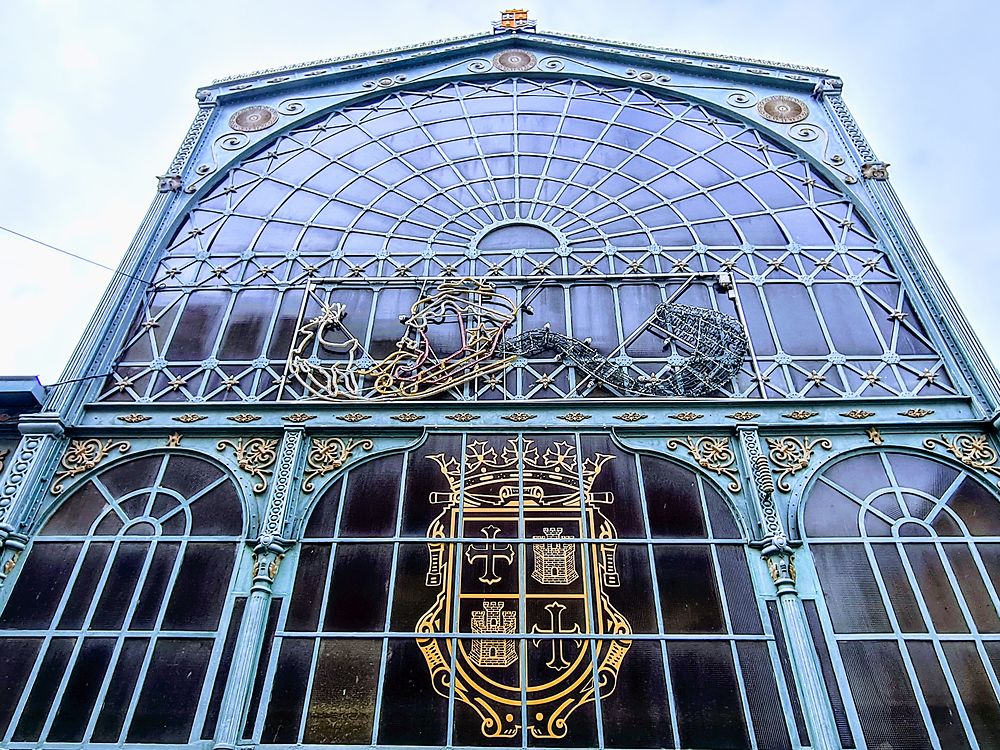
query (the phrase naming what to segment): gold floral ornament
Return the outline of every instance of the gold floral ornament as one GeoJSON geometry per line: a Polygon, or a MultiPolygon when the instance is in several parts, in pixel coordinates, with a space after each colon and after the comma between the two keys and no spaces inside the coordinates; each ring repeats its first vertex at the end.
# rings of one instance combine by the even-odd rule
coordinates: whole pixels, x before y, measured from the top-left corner
{"type": "MultiPolygon", "coordinates": [[[[925,440],[923,444],[925,449],[932,450],[939,445],[944,448],[965,465],[982,471],[987,474],[1000,477],[1000,468],[997,467],[998,459],[997,451],[991,446],[986,435],[977,435],[963,434],[957,435],[953,440],[943,433],[940,438],[930,438],[925,440]]],[[[1000,480],[996,484],[1000,488],[1000,480]]]]}
{"type": "Polygon", "coordinates": [[[447,419],[462,423],[467,423],[479,419],[480,415],[475,415],[471,413],[465,412],[463,413],[459,413],[452,415],[446,415],[447,419]]]}
{"type": "Polygon", "coordinates": [[[632,423],[640,421],[647,418],[647,414],[635,412],[628,412],[615,416],[614,418],[622,421],[632,423]]]}
{"type": "Polygon", "coordinates": [[[867,410],[854,409],[850,411],[841,413],[840,415],[846,417],[857,420],[867,419],[875,415],[875,413],[867,410]]]}
{"type": "Polygon", "coordinates": [[[584,414],[580,412],[571,412],[560,416],[557,418],[570,422],[577,423],[591,418],[591,415],[584,414]]]}
{"type": "Polygon", "coordinates": [[[152,417],[136,413],[132,413],[117,417],[118,420],[129,424],[140,423],[152,419],[152,417]]]}
{"type": "Polygon", "coordinates": [[[675,419],[681,421],[686,421],[688,422],[697,420],[703,418],[705,415],[696,413],[690,412],[682,412],[674,415],[670,415],[670,418],[675,419]]]}
{"type": "Polygon", "coordinates": [[[371,418],[371,416],[357,412],[354,412],[343,415],[337,416],[336,419],[351,423],[357,423],[371,418]]]}
{"type": "Polygon", "coordinates": [[[228,420],[242,424],[260,420],[261,416],[245,413],[227,417],[228,420]]]}
{"type": "Polygon", "coordinates": [[[207,417],[203,415],[189,413],[173,417],[172,416],[172,420],[184,423],[191,423],[207,419],[207,417]]]}
{"type": "Polygon", "coordinates": [[[920,408],[912,408],[906,411],[897,413],[901,416],[905,416],[909,418],[918,419],[928,416],[934,413],[934,411],[920,408]]]}
{"type": "Polygon", "coordinates": [[[424,415],[420,415],[412,412],[407,412],[398,415],[392,416],[391,419],[404,423],[410,423],[424,419],[424,415]]]}
{"type": "Polygon", "coordinates": [[[502,416],[502,419],[518,423],[528,421],[537,417],[537,415],[524,412],[515,412],[508,415],[502,416]]]}
{"type": "Polygon", "coordinates": [[[294,423],[302,423],[316,418],[316,415],[311,415],[301,412],[298,412],[282,417],[282,420],[294,423]]]}
{"type": "Polygon", "coordinates": [[[57,473],[55,482],[50,491],[54,495],[60,494],[64,489],[63,481],[76,476],[95,467],[108,456],[111,451],[116,448],[121,453],[127,452],[131,446],[129,442],[111,439],[104,441],[97,439],[71,440],[67,450],[60,462],[63,470],[57,473]]]}
{"type": "Polygon", "coordinates": [[[728,418],[740,421],[750,421],[761,416],[761,414],[747,411],[740,411],[725,416],[728,418]]]}
{"type": "Polygon", "coordinates": [[[779,471],[776,483],[779,490],[786,493],[791,491],[791,486],[787,483],[787,478],[807,468],[813,456],[813,449],[818,446],[826,450],[832,450],[832,442],[825,438],[817,439],[786,437],[782,438],[767,438],[771,462],[779,471]]]}
{"type": "Polygon", "coordinates": [[[368,451],[374,447],[373,441],[367,438],[358,440],[351,438],[346,440],[334,437],[323,439],[314,439],[307,460],[308,468],[302,490],[307,493],[312,492],[315,488],[313,480],[317,477],[325,475],[342,467],[346,462],[352,458],[356,449],[368,451]]]}
{"type": "Polygon", "coordinates": [[[729,488],[730,492],[739,492],[741,487],[735,467],[735,455],[727,438],[704,437],[696,439],[689,437],[682,440],[678,439],[668,439],[666,445],[669,450],[675,450],[681,446],[685,447],[699,466],[718,475],[723,475],[730,479],[729,488]]]}
{"type": "Polygon", "coordinates": [[[782,415],[783,417],[793,419],[800,421],[809,419],[813,417],[818,416],[818,412],[803,410],[797,410],[782,415]]]}
{"type": "Polygon", "coordinates": [[[241,438],[235,443],[229,440],[221,440],[217,445],[217,450],[223,451],[230,446],[234,451],[238,467],[259,480],[253,487],[254,493],[263,493],[267,488],[268,480],[277,457],[278,439],[272,439],[256,437],[245,440],[241,438]]]}

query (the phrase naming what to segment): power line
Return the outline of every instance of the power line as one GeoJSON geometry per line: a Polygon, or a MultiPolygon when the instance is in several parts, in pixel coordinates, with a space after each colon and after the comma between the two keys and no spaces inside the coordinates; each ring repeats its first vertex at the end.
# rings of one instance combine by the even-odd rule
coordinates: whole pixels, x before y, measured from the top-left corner
{"type": "Polygon", "coordinates": [[[0,225],[0,230],[68,256],[109,271],[115,274],[123,275],[127,277],[146,284],[145,280],[103,264],[99,262],[71,252],[34,238],[0,225]]]}

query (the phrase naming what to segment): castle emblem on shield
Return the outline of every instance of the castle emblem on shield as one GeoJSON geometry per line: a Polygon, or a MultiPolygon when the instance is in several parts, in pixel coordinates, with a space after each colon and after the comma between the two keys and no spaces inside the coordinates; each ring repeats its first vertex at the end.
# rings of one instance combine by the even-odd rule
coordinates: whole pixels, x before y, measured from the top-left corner
{"type": "Polygon", "coordinates": [[[431,493],[430,501],[442,508],[427,530],[429,540],[460,537],[472,540],[462,545],[433,541],[428,543],[429,560],[425,583],[436,591],[435,601],[417,624],[419,646],[425,658],[435,692],[447,699],[453,688],[455,699],[477,714],[484,737],[513,738],[522,730],[522,695],[527,704],[527,731],[533,739],[565,737],[573,711],[595,698],[595,683],[603,699],[612,693],[630,644],[631,625],[612,603],[613,590],[621,584],[616,563],[616,530],[602,510],[614,502],[612,493],[591,491],[595,480],[612,456],[598,453],[580,463],[575,446],[558,441],[541,452],[531,440],[518,437],[497,448],[482,440],[468,444],[463,467],[456,456],[434,455],[450,490],[431,493]]]}

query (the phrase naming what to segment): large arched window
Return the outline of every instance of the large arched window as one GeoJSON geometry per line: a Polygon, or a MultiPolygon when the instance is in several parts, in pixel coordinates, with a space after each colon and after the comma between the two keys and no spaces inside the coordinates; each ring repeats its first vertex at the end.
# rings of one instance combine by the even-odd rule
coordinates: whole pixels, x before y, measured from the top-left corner
{"type": "Polygon", "coordinates": [[[183,744],[204,735],[211,738],[235,631],[231,623],[228,640],[221,637],[225,622],[235,618],[230,593],[244,525],[242,507],[235,484],[214,464],[184,454],[146,455],[117,464],[92,478],[66,498],[32,541],[0,615],[0,734],[4,748],[48,747],[54,743],[183,744]]]}
{"type": "MultiPolygon", "coordinates": [[[[343,305],[345,327],[358,342],[353,361],[382,360],[402,334],[398,316],[441,279],[471,277],[490,280],[521,309],[508,333],[545,327],[584,340],[638,378],[668,378],[680,355],[646,325],[659,303],[678,303],[738,316],[751,338],[750,359],[723,392],[747,397],[941,395],[954,389],[875,234],[842,189],[791,148],[729,113],[631,84],[513,77],[502,80],[449,82],[393,92],[321,115],[267,142],[240,161],[194,202],[163,255],[151,292],[130,333],[102,397],[108,400],[291,400],[317,397],[286,376],[290,353],[303,342],[302,328],[328,304],[343,305]],[[735,299],[723,289],[735,281],[735,299]]],[[[446,391],[447,398],[493,399],[623,395],[549,354],[532,356],[511,371],[446,391]]],[[[338,360],[343,348],[314,353],[318,364],[338,360]]]]}
{"type": "Polygon", "coordinates": [[[291,595],[284,600],[254,696],[264,692],[247,738],[265,747],[296,744],[747,748],[789,748],[794,725],[781,669],[781,654],[750,579],[744,538],[726,502],[712,484],[674,461],[623,451],[604,435],[519,434],[435,434],[420,449],[370,460],[324,488],[305,525],[291,595]]]}
{"type": "MultiPolygon", "coordinates": [[[[1000,747],[1000,616],[1000,499],[967,473],[933,459],[892,450],[852,456],[824,470],[810,491],[804,513],[805,532],[823,592],[835,647],[832,660],[820,644],[830,682],[833,665],[843,670],[868,748],[939,748],[1000,747]]],[[[832,686],[836,704],[841,706],[839,690],[832,686]]]]}

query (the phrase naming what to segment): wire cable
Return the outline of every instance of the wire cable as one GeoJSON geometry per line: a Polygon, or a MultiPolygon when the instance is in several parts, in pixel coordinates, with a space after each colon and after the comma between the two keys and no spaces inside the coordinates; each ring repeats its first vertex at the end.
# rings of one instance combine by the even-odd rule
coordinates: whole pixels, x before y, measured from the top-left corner
{"type": "Polygon", "coordinates": [[[122,275],[145,284],[148,283],[145,280],[103,264],[99,262],[71,252],[0,225],[0,230],[68,256],[82,261],[100,268],[110,271],[114,274],[122,275]]]}

